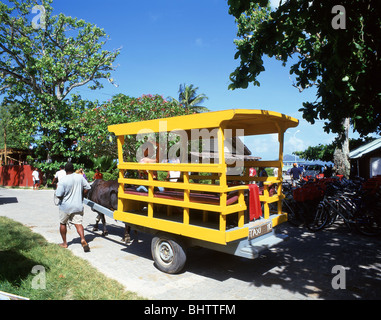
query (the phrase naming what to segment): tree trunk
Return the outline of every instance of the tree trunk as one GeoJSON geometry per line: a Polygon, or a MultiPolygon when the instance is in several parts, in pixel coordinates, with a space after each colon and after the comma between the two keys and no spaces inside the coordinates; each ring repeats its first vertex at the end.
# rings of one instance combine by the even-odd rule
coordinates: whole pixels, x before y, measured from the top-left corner
{"type": "Polygon", "coordinates": [[[334,166],[336,170],[336,174],[341,175],[342,175],[346,178],[349,178],[350,172],[350,164],[348,156],[349,154],[349,134],[350,120],[351,119],[347,118],[343,120],[344,132],[339,135],[339,140],[341,143],[341,148],[337,147],[336,148],[334,152],[334,166]]]}
{"type": "Polygon", "coordinates": [[[4,127],[4,164],[6,165],[8,164],[7,151],[7,138],[6,127],[4,127]]]}

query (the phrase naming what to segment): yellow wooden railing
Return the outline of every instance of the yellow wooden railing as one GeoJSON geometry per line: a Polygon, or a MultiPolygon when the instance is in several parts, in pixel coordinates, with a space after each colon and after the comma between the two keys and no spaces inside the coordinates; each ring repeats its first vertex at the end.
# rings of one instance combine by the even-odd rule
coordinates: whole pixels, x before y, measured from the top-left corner
{"type": "MultiPolygon", "coordinates": [[[[114,214],[115,219],[125,221],[155,229],[179,234],[200,239],[223,244],[247,236],[248,229],[244,227],[244,212],[247,208],[244,198],[244,191],[248,189],[248,185],[232,186],[214,185],[194,183],[190,182],[189,172],[210,172],[220,179],[221,173],[221,166],[217,164],[202,165],[198,164],[150,164],[124,163],[119,165],[120,175],[118,181],[120,185],[118,194],[119,200],[118,209],[114,214]],[[219,226],[218,230],[190,224],[190,209],[203,211],[203,222],[207,221],[207,214],[213,212],[219,215],[219,226]],[[182,208],[183,212],[182,222],[176,222],[166,219],[161,219],[154,216],[154,204],[182,208]],[[190,201],[190,192],[210,192],[220,194],[220,204],[209,204],[190,201]],[[183,182],[173,182],[154,180],[154,171],[170,171],[181,171],[183,176],[183,182]],[[183,191],[183,199],[170,199],[155,197],[154,191],[156,187],[161,187],[183,191]],[[147,195],[127,194],[125,190],[125,185],[139,185],[147,187],[148,191],[147,195]],[[149,179],[125,178],[123,173],[127,170],[146,170],[149,179]],[[239,218],[236,230],[229,231],[226,226],[227,216],[236,213],[239,218]],[[132,207],[132,201],[136,201],[147,206],[147,215],[136,214],[137,208],[132,207]],[[226,205],[228,192],[238,191],[238,201],[230,205],[226,205]]],[[[270,197],[268,190],[268,185],[280,181],[270,178],[271,182],[264,182],[264,193],[260,197],[260,201],[264,203],[264,218],[269,220],[270,216],[269,204],[275,202],[281,203],[284,195],[280,194],[270,197]]],[[[285,221],[286,217],[277,215],[273,220],[273,226],[285,221]]],[[[278,206],[278,214],[282,214],[281,207],[278,206]]]]}
{"type": "Polygon", "coordinates": [[[230,182],[241,181],[246,184],[262,181],[264,185],[264,191],[259,200],[264,204],[263,219],[272,219],[273,226],[287,220],[287,215],[282,212],[282,174],[284,133],[288,128],[298,126],[298,120],[279,113],[262,110],[242,110],[238,109],[170,118],[109,126],[109,130],[117,135],[119,170],[118,210],[114,211],[114,218],[129,224],[222,244],[247,237],[249,226],[244,223],[244,213],[247,208],[244,197],[244,192],[248,189],[248,185],[229,186],[230,182]],[[215,163],[208,164],[200,163],[133,163],[124,161],[123,155],[124,135],[135,135],[142,132],[176,132],[180,127],[190,137],[189,131],[195,128],[209,130],[214,128],[218,129],[218,159],[214,159],[215,163]],[[279,159],[275,161],[244,161],[244,168],[257,167],[277,167],[279,171],[278,177],[250,177],[246,169],[243,175],[231,176],[226,174],[228,166],[225,161],[224,144],[224,133],[226,129],[231,130],[241,129],[245,135],[270,134],[274,133],[278,134],[279,148],[279,159]],[[208,227],[206,223],[199,225],[191,223],[191,210],[203,211],[203,222],[207,221],[208,213],[218,215],[218,228],[208,227]],[[180,221],[173,219],[158,217],[155,212],[156,205],[168,206],[166,208],[177,208],[182,214],[180,221]],[[160,171],[181,171],[183,182],[158,181],[154,179],[154,173],[160,171]],[[191,201],[192,193],[206,193],[219,194],[219,204],[214,204],[191,201]],[[155,197],[155,189],[160,187],[183,191],[182,199],[165,198],[155,197]],[[148,190],[147,194],[125,192],[126,185],[145,186],[148,190]],[[148,179],[125,178],[126,171],[145,171],[148,179]],[[234,191],[238,192],[238,200],[234,203],[227,206],[228,193],[234,191]],[[237,227],[227,227],[227,219],[232,214],[237,214],[237,227]],[[269,192],[269,185],[276,183],[276,194],[270,197],[269,192]],[[194,183],[194,180],[212,180],[213,184],[194,183]],[[274,213],[270,212],[270,204],[277,201],[277,208],[274,213]],[[146,211],[142,211],[143,206],[146,211]]]}

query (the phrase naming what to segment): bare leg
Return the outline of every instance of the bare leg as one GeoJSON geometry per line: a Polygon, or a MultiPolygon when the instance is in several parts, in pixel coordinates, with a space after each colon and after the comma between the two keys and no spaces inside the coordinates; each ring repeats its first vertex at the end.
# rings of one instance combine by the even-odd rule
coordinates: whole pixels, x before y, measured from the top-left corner
{"type": "Polygon", "coordinates": [[[90,249],[85,239],[84,234],[84,229],[82,224],[75,224],[76,229],[81,239],[81,243],[83,248],[85,252],[89,252],[90,250],[90,249]]]}
{"type": "Polygon", "coordinates": [[[63,242],[64,243],[60,244],[61,247],[66,248],[68,247],[66,239],[67,228],[66,224],[60,224],[60,232],[63,242]]]}

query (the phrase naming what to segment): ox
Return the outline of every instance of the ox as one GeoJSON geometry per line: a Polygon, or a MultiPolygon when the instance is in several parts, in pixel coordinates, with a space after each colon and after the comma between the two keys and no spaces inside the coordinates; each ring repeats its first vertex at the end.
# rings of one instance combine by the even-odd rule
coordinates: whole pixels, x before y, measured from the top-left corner
{"type": "MultiPolygon", "coordinates": [[[[111,210],[117,210],[117,204],[118,196],[117,198],[118,190],[118,183],[116,180],[106,181],[98,179],[92,183],[91,188],[87,195],[88,199],[98,204],[111,210]]],[[[99,220],[102,220],[103,228],[102,235],[107,237],[108,233],[104,214],[100,213],[96,211],[98,215],[96,219],[96,223],[92,231],[98,231],[99,220]]],[[[125,223],[125,228],[124,235],[122,241],[128,243],[131,241],[130,232],[130,227],[125,223]]]]}

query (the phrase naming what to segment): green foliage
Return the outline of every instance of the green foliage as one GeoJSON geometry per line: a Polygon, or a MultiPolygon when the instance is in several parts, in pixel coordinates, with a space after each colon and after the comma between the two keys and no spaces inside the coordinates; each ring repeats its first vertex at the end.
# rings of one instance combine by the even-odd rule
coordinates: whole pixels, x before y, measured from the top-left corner
{"type": "Polygon", "coordinates": [[[293,64],[289,72],[295,75],[295,85],[300,91],[312,86],[317,86],[317,100],[312,102],[305,102],[300,110],[306,120],[312,123],[317,119],[325,119],[325,131],[339,133],[344,131],[343,120],[350,117],[353,128],[362,135],[381,131],[381,101],[380,82],[376,81],[381,71],[381,42],[374,39],[381,39],[381,8],[378,0],[363,1],[359,0],[349,0],[344,2],[346,25],[345,29],[333,29],[332,22],[336,14],[331,12],[337,1],[332,0],[318,1],[300,0],[296,1],[290,0],[282,1],[282,5],[275,11],[271,12],[268,1],[260,1],[228,0],[230,11],[237,19],[239,39],[235,41],[237,48],[236,59],[240,58],[240,65],[231,75],[230,89],[247,88],[250,82],[259,87],[258,75],[264,70],[262,57],[266,55],[277,58],[285,64],[290,60],[293,64]]]}
{"type": "Polygon", "coordinates": [[[31,136],[33,132],[30,126],[23,128],[22,125],[27,121],[25,114],[19,114],[18,104],[12,103],[7,104],[0,104],[0,148],[4,148],[5,144],[6,144],[8,148],[13,148],[26,149],[29,147],[31,140],[31,136]],[[23,130],[29,134],[26,135],[21,135],[18,133],[23,130]]]}
{"type": "Polygon", "coordinates": [[[189,85],[183,84],[184,85],[180,85],[178,93],[179,93],[179,99],[177,100],[173,98],[171,99],[174,101],[178,104],[191,111],[198,113],[205,112],[209,111],[209,109],[199,105],[201,104],[206,100],[209,98],[204,94],[198,94],[197,96],[197,90],[200,88],[194,86],[193,84],[189,85]]]}
{"type": "MultiPolygon", "coordinates": [[[[190,113],[201,107],[197,104],[207,97],[205,95],[189,96],[189,105],[167,101],[159,95],[144,95],[139,98],[132,98],[122,94],[114,96],[110,101],[99,105],[98,101],[85,101],[78,95],[72,93],[75,88],[86,85],[93,89],[102,88],[101,79],[107,79],[112,83],[111,72],[115,69],[113,63],[119,53],[119,49],[113,52],[102,49],[109,38],[104,30],[83,20],[61,14],[53,16],[52,0],[42,0],[45,11],[45,28],[33,28],[31,16],[32,9],[37,3],[33,0],[10,0],[8,4],[0,3],[0,95],[4,94],[4,106],[12,102],[18,105],[6,125],[14,131],[24,148],[32,146],[37,160],[48,160],[37,166],[50,176],[59,165],[71,158],[73,163],[82,163],[88,168],[94,167],[92,159],[103,156],[108,156],[115,160],[117,151],[115,139],[107,130],[107,125],[161,118],[190,113]]],[[[136,141],[132,140],[126,146],[125,155],[132,161],[135,157],[136,141]]],[[[197,89],[192,87],[190,93],[194,93],[197,89]]],[[[111,177],[114,171],[109,167],[111,177]]]]}
{"type": "MultiPolygon", "coordinates": [[[[103,175],[103,180],[109,181],[110,180],[117,180],[119,175],[119,170],[116,168],[112,169],[112,170],[108,172],[104,172],[103,175]]],[[[91,175],[90,178],[92,177],[91,175]]]]}
{"type": "Polygon", "coordinates": [[[332,162],[334,157],[333,156],[336,147],[334,144],[324,145],[320,144],[317,146],[310,146],[306,149],[307,150],[294,152],[292,153],[304,159],[311,161],[322,160],[320,161],[332,162]]]}
{"type": "MultiPolygon", "coordinates": [[[[97,107],[85,111],[79,119],[79,124],[83,133],[78,142],[77,151],[85,155],[92,157],[96,155],[97,157],[108,156],[113,159],[117,159],[117,149],[115,136],[108,131],[109,125],[171,117],[179,115],[183,115],[191,113],[189,109],[179,105],[173,101],[168,101],[161,96],[148,94],[138,98],[130,97],[123,94],[118,94],[108,101],[97,107]]],[[[137,147],[135,137],[125,137],[125,146],[124,153],[126,158],[130,161],[136,161],[135,156],[137,147]]]]}
{"type": "MultiPolygon", "coordinates": [[[[56,173],[56,172],[60,170],[60,166],[65,164],[68,162],[61,162],[55,161],[53,162],[46,161],[42,162],[35,162],[31,163],[32,165],[40,170],[44,176],[45,177],[44,182],[45,185],[51,185],[51,184],[56,173]]],[[[73,163],[74,167],[74,171],[85,167],[84,164],[78,163],[73,163]]]]}
{"type": "Polygon", "coordinates": [[[52,0],[43,0],[42,4],[45,9],[45,28],[33,28],[31,16],[32,7],[39,3],[32,0],[17,1],[11,0],[8,5],[0,2],[0,94],[5,95],[4,102],[18,102],[18,113],[11,125],[19,127],[18,133],[26,143],[29,138],[35,146],[37,156],[41,159],[47,159],[51,158],[60,161],[64,158],[76,158],[75,147],[76,141],[79,134],[75,123],[91,102],[84,101],[78,96],[72,96],[70,101],[69,96],[75,88],[85,85],[89,85],[91,89],[102,88],[101,80],[110,78],[111,72],[114,68],[113,63],[119,53],[119,49],[113,52],[102,49],[109,38],[104,30],[95,25],[82,20],[61,14],[53,16],[52,0]]]}
{"type": "MultiPolygon", "coordinates": [[[[339,147],[339,141],[337,140],[332,143],[327,145],[320,144],[317,146],[309,146],[306,150],[293,152],[296,155],[304,159],[312,161],[319,160],[329,162],[334,162],[334,155],[335,149],[339,147]]],[[[349,139],[349,150],[353,150],[359,147],[364,144],[371,142],[374,138],[367,137],[363,139],[349,139]]]]}
{"type": "Polygon", "coordinates": [[[117,162],[115,158],[111,156],[107,155],[102,155],[104,156],[99,156],[92,158],[93,164],[94,172],[89,172],[88,180],[89,179],[93,180],[92,179],[95,173],[95,169],[99,169],[100,171],[103,175],[103,180],[117,180],[118,178],[119,171],[117,167],[117,162]]]}
{"type": "Polygon", "coordinates": [[[103,156],[97,157],[95,157],[92,159],[94,168],[98,168],[101,172],[110,172],[114,170],[117,166],[116,159],[110,156],[104,155],[103,156]]]}

